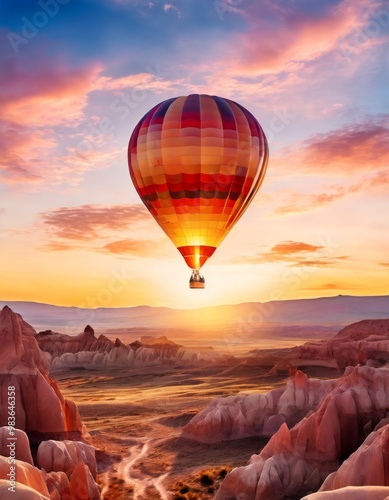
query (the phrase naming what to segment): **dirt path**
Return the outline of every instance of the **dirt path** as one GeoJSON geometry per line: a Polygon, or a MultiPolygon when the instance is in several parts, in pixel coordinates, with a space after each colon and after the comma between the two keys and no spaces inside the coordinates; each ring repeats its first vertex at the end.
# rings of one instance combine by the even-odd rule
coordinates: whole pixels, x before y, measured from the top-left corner
{"type": "Polygon", "coordinates": [[[142,438],[137,440],[137,443],[129,448],[127,456],[123,457],[122,461],[118,464],[117,471],[118,478],[133,489],[133,500],[142,500],[150,497],[151,493],[157,499],[159,495],[160,500],[171,500],[172,494],[167,491],[164,485],[164,480],[169,476],[169,471],[158,475],[147,470],[142,465],[152,459],[151,455],[157,446],[159,446],[164,442],[172,438],[172,434],[167,438],[142,438]]]}

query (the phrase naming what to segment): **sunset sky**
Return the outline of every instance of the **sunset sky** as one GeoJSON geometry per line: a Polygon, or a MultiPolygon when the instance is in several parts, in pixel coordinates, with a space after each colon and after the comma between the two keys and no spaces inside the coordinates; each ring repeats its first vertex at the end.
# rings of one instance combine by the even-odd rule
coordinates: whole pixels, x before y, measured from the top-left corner
{"type": "Polygon", "coordinates": [[[387,295],[389,280],[389,91],[389,11],[387,2],[371,0],[175,0],[170,2],[155,0],[2,0],[0,10],[1,151],[0,192],[0,300],[25,300],[83,307],[112,307],[144,304],[182,308],[230,303],[338,295],[387,295]],[[239,102],[256,116],[269,139],[270,159],[266,179],[248,211],[204,267],[206,290],[188,290],[190,272],[179,253],[145,209],[130,181],[127,163],[127,144],[134,126],[152,106],[168,98],[193,93],[216,94],[239,102]]]}

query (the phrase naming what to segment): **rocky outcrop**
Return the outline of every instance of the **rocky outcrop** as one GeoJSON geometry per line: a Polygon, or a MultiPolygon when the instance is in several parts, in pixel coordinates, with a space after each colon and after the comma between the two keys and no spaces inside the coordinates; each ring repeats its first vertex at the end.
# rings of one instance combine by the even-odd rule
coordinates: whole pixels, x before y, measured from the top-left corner
{"type": "Polygon", "coordinates": [[[374,320],[365,320],[354,323],[344,328],[334,337],[330,341],[324,342],[310,342],[293,349],[290,355],[286,357],[274,366],[273,372],[287,369],[293,366],[301,367],[309,365],[312,366],[337,367],[342,374],[346,366],[355,366],[359,364],[378,367],[383,365],[389,362],[389,319],[376,319],[374,320]]]}
{"type": "Polygon", "coordinates": [[[0,455],[3,456],[10,457],[11,441],[15,443],[12,450],[15,457],[17,459],[30,464],[33,465],[33,461],[31,453],[29,440],[27,434],[20,429],[16,429],[12,430],[12,439],[10,439],[10,431],[8,427],[0,427],[0,455]]]}
{"type": "Polygon", "coordinates": [[[81,420],[76,405],[63,397],[56,382],[48,376],[48,365],[38,346],[33,328],[29,325],[18,315],[11,311],[7,306],[0,313],[0,338],[2,346],[0,353],[0,426],[8,426],[8,413],[9,401],[14,404],[15,422],[15,427],[26,432],[29,437],[30,441],[39,442],[43,439],[49,439],[82,438],[84,432],[81,420]]]}
{"type": "Polygon", "coordinates": [[[70,488],[70,484],[68,476],[63,472],[51,472],[47,474],[44,473],[45,478],[50,497],[51,500],[71,500],[70,488]]]}
{"type": "Polygon", "coordinates": [[[49,377],[47,360],[39,348],[34,329],[8,308],[4,307],[0,314],[0,337],[2,348],[0,352],[0,426],[0,472],[0,499],[13,498],[31,500],[96,500],[100,498],[99,488],[94,479],[96,472],[96,462],[94,454],[94,448],[82,442],[67,441],[63,442],[51,441],[41,442],[54,437],[58,439],[71,438],[81,440],[86,437],[86,431],[82,424],[76,405],[63,397],[56,382],[49,377]],[[38,452],[46,470],[55,470],[48,473],[34,466],[31,451],[30,442],[36,444],[41,443],[38,452]],[[8,420],[12,417],[12,423],[8,420]]]}
{"type": "Polygon", "coordinates": [[[96,368],[120,366],[138,367],[158,365],[190,364],[195,366],[219,359],[219,355],[212,350],[198,350],[186,349],[182,346],[171,341],[164,336],[157,338],[146,336],[141,337],[141,341],[136,341],[127,346],[117,338],[114,342],[103,335],[96,337],[93,328],[88,325],[83,332],[76,336],[72,336],[48,331],[39,333],[36,337],[40,348],[45,354],[47,363],[52,371],[56,371],[71,368],[96,368]]]}
{"type": "Polygon", "coordinates": [[[345,366],[361,364],[366,364],[372,366],[380,366],[389,362],[389,319],[377,319],[375,320],[364,320],[350,325],[341,330],[335,337],[328,342],[328,354],[337,360],[339,368],[342,370],[345,366]]]}
{"type": "Polygon", "coordinates": [[[44,471],[24,462],[17,460],[13,463],[16,471],[16,480],[10,479],[10,465],[8,461],[5,457],[0,456],[0,499],[16,499],[39,500],[43,499],[48,500],[100,500],[101,496],[99,487],[95,482],[88,466],[82,461],[78,461],[71,471],[66,474],[63,472],[53,472],[47,473],[44,471]],[[11,486],[15,491],[8,490],[11,486]]]}
{"type": "Polygon", "coordinates": [[[72,472],[79,461],[83,461],[88,467],[93,477],[95,478],[97,474],[97,468],[96,464],[95,451],[94,447],[85,443],[76,441],[57,441],[49,440],[41,443],[38,448],[37,457],[38,466],[47,472],[56,471],[54,472],[62,471],[68,474],[72,472]]]}
{"type": "Polygon", "coordinates": [[[370,433],[361,446],[346,460],[342,464],[337,471],[329,475],[321,486],[320,491],[334,490],[348,486],[389,486],[389,423],[370,433]]]}
{"type": "Polygon", "coordinates": [[[181,345],[177,344],[169,339],[165,336],[155,337],[148,335],[143,335],[145,336],[141,336],[140,341],[141,344],[148,347],[156,345],[169,345],[175,347],[182,347],[181,345]]]}
{"type": "MultiPolygon", "coordinates": [[[[13,486],[11,482],[15,481],[28,487],[42,495],[47,497],[50,495],[47,487],[45,473],[39,469],[28,463],[18,460],[13,461],[10,465],[8,457],[9,455],[6,456],[0,456],[0,479],[7,480],[9,486],[13,486]],[[11,474],[11,465],[15,468],[13,478],[11,474]]],[[[18,498],[15,493],[14,498],[18,498]]],[[[4,498],[1,494],[0,498],[4,498]]]]}
{"type": "Polygon", "coordinates": [[[95,482],[89,469],[83,461],[79,461],[70,477],[70,481],[69,488],[72,499],[77,500],[100,500],[101,496],[99,487],[95,482]]]}
{"type": "Polygon", "coordinates": [[[338,469],[340,462],[356,450],[366,437],[389,412],[389,367],[377,368],[360,366],[347,368],[343,377],[338,380],[336,386],[323,400],[315,412],[304,418],[290,430],[284,423],[259,454],[252,457],[248,466],[235,469],[224,480],[215,498],[219,500],[245,499],[278,500],[290,497],[301,497],[310,492],[317,490],[328,475],[338,469]]]}
{"type": "Polygon", "coordinates": [[[114,343],[109,339],[103,335],[96,337],[93,329],[88,324],[83,333],[73,336],[55,332],[47,333],[38,333],[36,336],[40,349],[50,354],[52,358],[60,357],[64,354],[73,353],[77,353],[83,351],[91,351],[101,353],[109,353],[114,347],[114,343]]]}
{"type": "Polygon", "coordinates": [[[53,500],[48,496],[44,495],[38,492],[32,488],[16,481],[14,486],[15,490],[15,494],[9,490],[10,485],[9,480],[4,479],[0,479],[0,498],[6,500],[10,500],[14,499],[17,491],[17,500],[53,500]]]}
{"type": "Polygon", "coordinates": [[[349,487],[345,487],[334,491],[318,492],[305,496],[302,500],[389,500],[389,487],[375,486],[355,487],[351,486],[349,487]]]}
{"type": "Polygon", "coordinates": [[[239,395],[216,399],[192,419],[183,429],[182,436],[188,438],[207,443],[216,442],[228,439],[237,439],[250,436],[272,436],[285,422],[290,427],[294,425],[310,411],[316,408],[327,394],[335,387],[337,381],[331,380],[323,381],[309,378],[299,371],[289,380],[285,388],[276,389],[264,394],[239,395]]]}

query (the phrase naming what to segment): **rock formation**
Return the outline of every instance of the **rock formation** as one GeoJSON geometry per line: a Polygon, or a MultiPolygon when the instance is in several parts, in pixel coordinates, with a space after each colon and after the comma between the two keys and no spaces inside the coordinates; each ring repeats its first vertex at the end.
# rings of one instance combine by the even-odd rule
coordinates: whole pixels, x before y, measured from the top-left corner
{"type": "Polygon", "coordinates": [[[310,342],[293,349],[290,355],[286,357],[274,366],[273,370],[274,372],[294,366],[302,367],[308,365],[315,365],[327,367],[338,367],[341,374],[346,366],[354,366],[361,364],[379,367],[389,362],[389,319],[376,319],[374,320],[363,320],[352,324],[344,328],[329,341],[321,342],[310,342]]]}
{"type": "Polygon", "coordinates": [[[79,461],[74,469],[73,473],[70,477],[70,482],[69,486],[71,498],[77,500],[100,500],[100,490],[98,486],[95,482],[89,469],[83,461],[79,461]]]}
{"type": "Polygon", "coordinates": [[[328,475],[338,469],[340,462],[356,450],[366,437],[389,412],[389,367],[375,368],[365,366],[347,367],[343,377],[339,378],[335,387],[323,400],[315,412],[304,418],[290,430],[284,423],[258,456],[254,455],[246,467],[239,467],[228,474],[215,498],[219,500],[248,499],[277,500],[289,497],[301,497],[310,492],[317,490],[328,475]]]}
{"type": "Polygon", "coordinates": [[[0,313],[0,336],[2,347],[0,354],[0,426],[8,426],[8,388],[14,388],[15,400],[15,427],[26,432],[29,437],[30,441],[39,442],[43,439],[63,439],[71,437],[80,439],[84,432],[81,420],[76,405],[63,397],[56,382],[48,376],[48,365],[38,346],[33,328],[25,322],[19,315],[12,312],[7,306],[0,313]]]}
{"type": "Polygon", "coordinates": [[[345,487],[334,491],[318,492],[305,496],[302,500],[389,500],[389,487],[375,486],[355,487],[351,486],[349,487],[345,487]]]}
{"type": "Polygon", "coordinates": [[[93,328],[88,325],[83,332],[78,335],[74,336],[49,331],[41,332],[36,336],[40,349],[45,353],[47,363],[52,371],[60,370],[68,368],[78,368],[109,367],[122,365],[137,367],[167,364],[168,365],[185,363],[196,366],[220,358],[218,354],[211,350],[206,351],[200,350],[186,349],[182,346],[164,337],[155,338],[150,336],[143,336],[140,341],[133,342],[129,345],[125,345],[118,338],[114,342],[103,335],[96,337],[93,328]]]}
{"type": "Polygon", "coordinates": [[[12,483],[8,475],[10,471],[10,465],[8,461],[5,457],[0,456],[0,498],[3,500],[10,499],[42,500],[100,500],[101,497],[99,487],[95,482],[88,466],[82,461],[78,461],[71,471],[66,474],[63,472],[52,472],[48,473],[29,464],[18,460],[15,461],[14,465],[16,469],[16,480],[12,483]],[[9,491],[10,486],[14,488],[15,492],[9,491]]]}
{"type": "Polygon", "coordinates": [[[97,468],[96,464],[95,451],[94,447],[83,442],[64,440],[66,441],[56,441],[51,440],[47,441],[44,441],[39,445],[37,455],[37,462],[38,466],[47,472],[56,471],[54,472],[62,471],[66,473],[72,472],[79,461],[83,461],[88,467],[93,477],[95,478],[97,474],[97,468]]]}
{"type": "Polygon", "coordinates": [[[336,383],[333,379],[323,381],[309,378],[299,370],[290,380],[285,388],[276,389],[264,394],[239,395],[216,399],[192,419],[183,429],[182,436],[188,438],[207,443],[216,442],[228,439],[237,439],[250,436],[272,436],[280,427],[283,423],[287,423],[289,427],[293,426],[311,410],[316,408],[325,396],[332,390],[336,383]]]}
{"type": "MultiPolygon", "coordinates": [[[[15,429],[13,432],[13,437],[15,441],[16,445],[14,448],[15,458],[19,460],[33,465],[33,461],[31,453],[29,440],[27,434],[23,431],[19,429],[15,429]]],[[[10,456],[10,432],[8,427],[0,427],[0,456],[10,456]]]]}
{"type": "Polygon", "coordinates": [[[4,307],[0,314],[0,338],[2,347],[0,353],[0,426],[0,462],[0,499],[51,500],[96,500],[100,498],[99,488],[94,479],[96,472],[96,463],[93,447],[82,442],[64,441],[66,442],[44,441],[54,437],[58,439],[72,438],[83,439],[86,435],[86,431],[82,424],[76,405],[63,397],[56,382],[49,377],[47,360],[38,345],[34,329],[8,308],[4,307]],[[40,443],[38,454],[45,469],[55,472],[46,472],[34,466],[29,442],[40,443]],[[10,410],[14,420],[9,424],[10,410]]]}
{"type": "Polygon", "coordinates": [[[321,487],[320,491],[334,490],[348,486],[389,486],[389,424],[382,426],[378,425],[378,430],[370,433],[360,447],[346,460],[342,464],[337,471],[328,476],[321,487]]]}
{"type": "Polygon", "coordinates": [[[52,358],[59,357],[66,353],[77,353],[81,351],[92,351],[101,353],[110,352],[114,347],[114,343],[109,339],[103,335],[96,337],[93,329],[88,324],[83,333],[74,336],[53,332],[42,332],[37,334],[36,336],[40,349],[51,354],[52,358]]]}
{"type": "MultiPolygon", "coordinates": [[[[15,492],[17,492],[17,500],[52,500],[49,496],[43,495],[32,488],[21,483],[15,481],[15,492]]],[[[12,493],[9,489],[9,481],[4,479],[0,479],[0,498],[6,500],[11,500],[15,498],[15,493],[12,493]]]]}

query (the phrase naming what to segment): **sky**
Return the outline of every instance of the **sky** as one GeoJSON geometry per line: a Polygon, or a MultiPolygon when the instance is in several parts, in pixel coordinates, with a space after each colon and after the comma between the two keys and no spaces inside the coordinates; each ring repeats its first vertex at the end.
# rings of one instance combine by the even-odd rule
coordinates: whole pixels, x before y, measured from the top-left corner
{"type": "Polygon", "coordinates": [[[2,0],[0,8],[0,228],[0,299],[32,301],[83,307],[108,307],[144,305],[189,308],[221,304],[339,295],[383,295],[389,292],[389,194],[389,91],[389,8],[386,2],[374,0],[174,0],[169,2],[156,0],[2,0]],[[144,207],[131,183],[127,163],[127,143],[134,127],[147,111],[164,99],[193,93],[217,95],[240,102],[259,120],[269,141],[270,157],[266,177],[251,206],[204,267],[206,290],[188,290],[190,271],[175,248],[144,207]]]}

